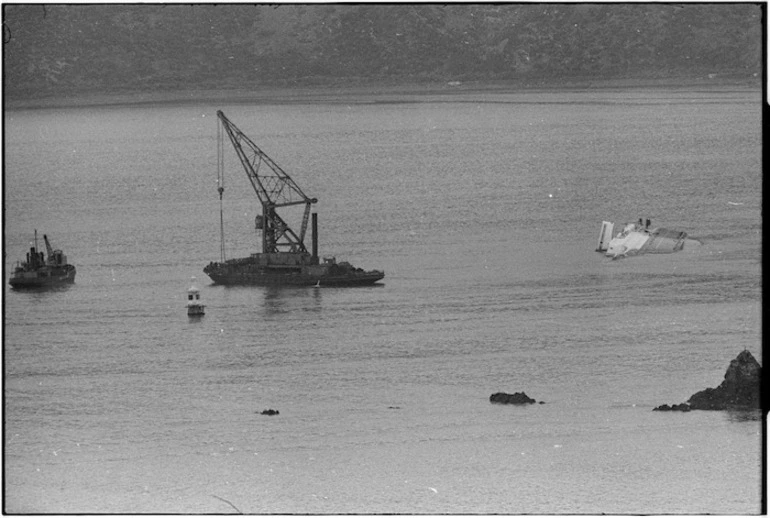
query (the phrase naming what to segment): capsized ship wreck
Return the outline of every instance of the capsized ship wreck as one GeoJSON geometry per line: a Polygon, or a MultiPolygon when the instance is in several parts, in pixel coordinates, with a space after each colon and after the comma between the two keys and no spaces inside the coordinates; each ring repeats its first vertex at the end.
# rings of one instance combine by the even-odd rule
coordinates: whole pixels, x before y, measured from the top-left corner
{"type": "Polygon", "coordinates": [[[647,253],[673,253],[683,249],[687,236],[686,232],[672,230],[660,227],[650,228],[651,223],[649,219],[644,220],[640,219],[635,223],[628,223],[624,225],[622,230],[613,237],[615,227],[613,223],[604,221],[600,231],[597,250],[612,258],[618,258],[647,253]]]}
{"type": "Polygon", "coordinates": [[[74,282],[76,274],[76,269],[74,265],[68,264],[66,255],[60,250],[54,250],[51,246],[46,235],[43,236],[47,251],[47,258],[43,252],[38,250],[37,241],[37,231],[35,231],[35,244],[26,255],[26,262],[18,262],[11,275],[9,283],[14,288],[22,288],[29,287],[33,288],[55,286],[74,282]]]}
{"type": "Polygon", "coordinates": [[[226,259],[222,203],[224,189],[223,132],[219,131],[218,160],[218,190],[220,198],[220,232],[221,236],[220,261],[208,264],[203,271],[217,284],[234,285],[297,286],[352,286],[373,284],[384,278],[384,272],[379,270],[365,271],[346,262],[337,262],[334,257],[327,257],[319,262],[317,213],[312,214],[312,249],[308,251],[304,242],[313,204],[317,203],[317,199],[306,196],[297,184],[268,156],[230,121],[221,111],[217,111],[221,129],[227,134],[261,204],[261,213],[255,217],[255,228],[261,232],[261,251],[244,258],[226,259]],[[294,230],[278,212],[304,207],[298,232],[294,230]]]}

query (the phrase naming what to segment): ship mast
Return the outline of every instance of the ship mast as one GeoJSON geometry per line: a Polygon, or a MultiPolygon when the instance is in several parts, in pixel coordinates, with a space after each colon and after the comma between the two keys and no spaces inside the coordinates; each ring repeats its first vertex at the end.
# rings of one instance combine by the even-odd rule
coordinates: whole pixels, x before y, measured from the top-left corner
{"type": "MultiPolygon", "coordinates": [[[[317,198],[310,198],[304,194],[297,184],[268,156],[230,121],[221,111],[216,111],[222,127],[225,130],[262,205],[262,215],[256,217],[256,226],[262,230],[262,253],[276,253],[282,251],[298,253],[308,253],[304,241],[310,215],[311,205],[317,202],[317,198]],[[278,209],[305,204],[305,208],[299,235],[294,231],[278,213],[278,209]]],[[[223,189],[223,179],[220,185],[220,200],[223,189]]],[[[223,139],[220,135],[220,146],[223,139]]]]}

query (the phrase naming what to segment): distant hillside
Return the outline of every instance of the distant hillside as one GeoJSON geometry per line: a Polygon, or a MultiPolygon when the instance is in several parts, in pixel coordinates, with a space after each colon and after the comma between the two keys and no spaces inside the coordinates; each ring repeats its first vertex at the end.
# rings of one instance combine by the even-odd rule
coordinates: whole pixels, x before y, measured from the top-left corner
{"type": "Polygon", "coordinates": [[[362,83],[377,81],[399,82],[493,80],[548,83],[590,77],[594,79],[692,77],[714,74],[749,77],[762,71],[762,6],[758,4],[648,4],[316,4],[300,5],[190,4],[3,5],[4,43],[4,93],[11,99],[82,92],[145,91],[151,90],[252,88],[256,85],[300,85],[354,81],[362,83]]]}

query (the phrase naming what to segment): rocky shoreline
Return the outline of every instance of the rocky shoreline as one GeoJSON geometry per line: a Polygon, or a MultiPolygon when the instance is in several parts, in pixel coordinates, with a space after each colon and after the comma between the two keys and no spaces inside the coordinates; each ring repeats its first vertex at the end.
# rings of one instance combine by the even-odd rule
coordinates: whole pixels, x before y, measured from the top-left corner
{"type": "Polygon", "coordinates": [[[177,89],[161,88],[150,90],[105,90],[42,92],[23,97],[5,96],[6,110],[21,109],[66,108],[120,105],[141,105],[171,103],[191,104],[198,103],[234,103],[274,104],[304,102],[333,102],[358,103],[390,101],[394,99],[420,101],[430,101],[432,96],[442,100],[452,100],[447,96],[490,95],[505,95],[523,93],[598,90],[613,91],[671,89],[691,89],[721,91],[756,91],[761,94],[761,85],[753,80],[722,78],[683,77],[679,78],[620,79],[608,80],[585,79],[559,83],[537,82],[526,83],[513,81],[419,82],[411,83],[359,81],[355,80],[318,84],[259,85],[249,89],[229,88],[216,89],[208,88],[177,89]]]}

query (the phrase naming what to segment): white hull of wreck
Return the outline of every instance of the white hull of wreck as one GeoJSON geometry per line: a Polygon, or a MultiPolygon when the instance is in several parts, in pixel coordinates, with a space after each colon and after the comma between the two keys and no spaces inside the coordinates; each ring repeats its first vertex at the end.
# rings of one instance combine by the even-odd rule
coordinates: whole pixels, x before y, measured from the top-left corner
{"type": "Polygon", "coordinates": [[[603,252],[607,257],[618,258],[647,253],[673,253],[683,249],[687,236],[686,232],[671,230],[660,227],[649,229],[649,219],[646,226],[639,223],[631,223],[624,226],[623,230],[613,237],[614,229],[614,224],[606,221],[602,223],[597,251],[603,252]]]}

